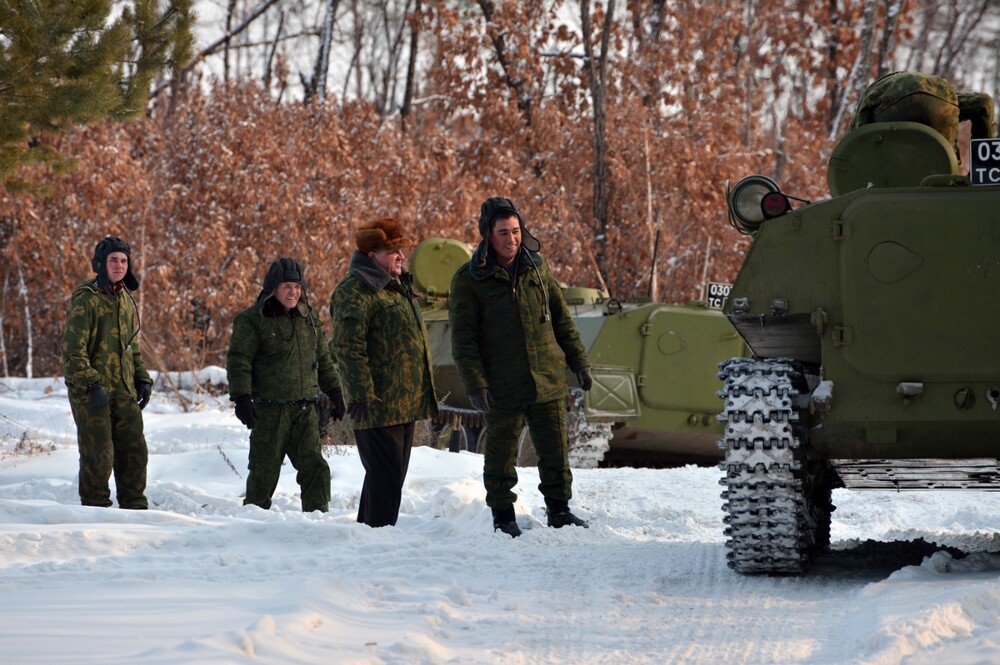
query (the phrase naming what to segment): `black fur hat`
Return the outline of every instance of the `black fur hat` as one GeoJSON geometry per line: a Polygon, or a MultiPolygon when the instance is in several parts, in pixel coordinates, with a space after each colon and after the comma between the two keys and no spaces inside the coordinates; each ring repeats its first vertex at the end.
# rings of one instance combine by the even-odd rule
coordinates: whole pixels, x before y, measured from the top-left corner
{"type": "Polygon", "coordinates": [[[279,284],[286,282],[293,282],[301,284],[302,290],[302,302],[307,303],[306,283],[304,277],[304,267],[294,259],[288,258],[282,258],[271,263],[263,281],[263,286],[257,300],[258,307],[263,308],[265,301],[273,295],[279,284]]]}
{"type": "Polygon", "coordinates": [[[92,267],[97,276],[98,287],[106,291],[111,291],[107,273],[107,257],[114,252],[123,252],[129,259],[128,269],[122,282],[129,291],[136,291],[139,287],[139,280],[132,270],[131,249],[128,243],[115,236],[107,236],[97,243],[92,260],[92,267]]]}
{"type": "Polygon", "coordinates": [[[520,215],[511,199],[502,197],[491,197],[482,203],[479,224],[479,229],[482,239],[488,241],[494,221],[498,219],[513,216],[518,219],[522,234],[522,247],[537,253],[540,249],[540,243],[526,228],[520,215]]]}

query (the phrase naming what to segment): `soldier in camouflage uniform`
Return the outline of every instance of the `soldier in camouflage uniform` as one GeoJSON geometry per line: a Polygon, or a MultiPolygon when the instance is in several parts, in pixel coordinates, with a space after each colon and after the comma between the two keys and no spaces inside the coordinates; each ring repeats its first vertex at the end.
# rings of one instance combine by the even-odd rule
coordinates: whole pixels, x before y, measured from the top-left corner
{"type": "Polygon", "coordinates": [[[92,261],[96,277],[81,284],[72,294],[61,349],[62,362],[72,413],[77,429],[80,460],[79,491],[82,505],[111,507],[109,481],[113,472],[119,508],[146,509],[149,504],[144,494],[146,488],[148,451],[144,437],[141,410],[149,403],[152,381],[141,356],[138,336],[140,324],[137,308],[129,292],[138,289],[139,283],[130,266],[131,247],[120,238],[109,236],[97,243],[92,261]]]}
{"type": "Polygon", "coordinates": [[[292,259],[283,258],[271,264],[256,303],[235,317],[227,359],[227,371],[230,395],[238,418],[251,430],[248,474],[244,504],[269,509],[286,454],[297,472],[296,479],[301,491],[301,504],[303,512],[328,511],[331,476],[329,466],[322,454],[316,404],[320,389],[330,398],[332,418],[339,420],[344,416],[344,405],[336,368],[329,351],[318,315],[308,303],[302,265],[292,259]]]}
{"type": "Polygon", "coordinates": [[[348,274],[337,286],[331,297],[330,308],[333,324],[331,344],[339,365],[348,412],[351,417],[359,455],[366,472],[361,494],[357,521],[373,527],[396,525],[417,421],[438,415],[426,329],[412,289],[412,276],[403,271],[404,251],[411,243],[395,219],[382,219],[361,226],[356,233],[357,250],[352,255],[348,274]]]}
{"type": "Polygon", "coordinates": [[[919,122],[935,129],[953,146],[957,146],[958,125],[961,121],[970,120],[972,138],[993,138],[996,133],[993,102],[987,94],[970,92],[956,92],[953,86],[943,78],[917,72],[901,71],[882,76],[867,87],[862,95],[850,124],[849,131],[870,123],[905,121],[919,122]]]}
{"type": "Polygon", "coordinates": [[[539,242],[527,232],[511,199],[495,197],[483,202],[478,226],[482,239],[469,262],[460,268],[453,278],[449,299],[453,357],[466,386],[471,405],[486,415],[486,438],[484,458],[484,480],[487,504],[492,508],[494,528],[516,538],[521,533],[515,519],[513,487],[518,483],[515,467],[518,437],[526,420],[538,456],[539,488],[545,499],[548,525],[557,528],[570,525],[586,527],[586,523],[570,512],[568,503],[572,495],[572,476],[568,460],[567,426],[564,406],[568,390],[565,375],[566,364],[576,374],[581,387],[588,391],[592,384],[587,355],[560,288],[546,261],[538,254],[539,242]]]}

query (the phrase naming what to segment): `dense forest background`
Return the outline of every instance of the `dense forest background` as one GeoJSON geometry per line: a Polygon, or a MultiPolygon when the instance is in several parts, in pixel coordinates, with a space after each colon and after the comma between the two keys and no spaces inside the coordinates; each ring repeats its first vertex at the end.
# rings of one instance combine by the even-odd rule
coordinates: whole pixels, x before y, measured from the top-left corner
{"type": "MultiPolygon", "coordinates": [[[[18,179],[36,186],[0,192],[0,370],[5,375],[60,374],[59,347],[69,293],[88,276],[95,243],[106,234],[118,235],[132,243],[147,364],[160,371],[223,363],[233,316],[254,301],[269,262],[284,255],[305,263],[310,300],[327,321],[328,296],[347,268],[357,224],[385,216],[397,217],[415,239],[446,235],[474,244],[480,201],[491,195],[511,196],[562,282],[607,288],[616,297],[676,302],[703,298],[706,281],[732,281],[749,242],[726,222],[725,183],[755,172],[771,176],[787,192],[809,201],[827,197],[826,161],[862,89],[876,76],[903,68],[943,75],[963,90],[1000,91],[1000,7],[988,0],[661,0],[592,2],[588,0],[223,0],[195,4],[194,58],[150,82],[149,104],[136,118],[80,123],[30,139],[73,161],[71,170],[38,163],[19,166],[18,179]]],[[[0,24],[0,47],[10,37],[0,24]]],[[[0,70],[0,104],[6,99],[0,70]]]]}

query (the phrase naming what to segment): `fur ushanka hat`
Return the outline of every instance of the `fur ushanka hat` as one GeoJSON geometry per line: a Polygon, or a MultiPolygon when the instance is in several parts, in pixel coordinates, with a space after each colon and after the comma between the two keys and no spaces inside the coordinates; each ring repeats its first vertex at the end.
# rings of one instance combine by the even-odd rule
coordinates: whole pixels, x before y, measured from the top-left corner
{"type": "Polygon", "coordinates": [[[410,239],[405,236],[400,224],[391,218],[384,218],[373,222],[367,223],[358,228],[356,235],[356,243],[358,250],[366,254],[373,251],[388,250],[406,249],[412,244],[410,239]]]}
{"type": "Polygon", "coordinates": [[[293,282],[301,285],[302,293],[299,306],[305,306],[303,314],[307,311],[308,305],[307,289],[304,277],[304,267],[297,261],[291,258],[284,257],[273,262],[264,277],[262,289],[257,298],[257,308],[263,308],[266,301],[273,296],[278,286],[284,282],[293,282]]]}
{"type": "Polygon", "coordinates": [[[540,251],[540,242],[527,230],[521,217],[511,199],[502,197],[491,197],[482,203],[479,224],[480,234],[484,241],[488,241],[494,222],[498,219],[504,219],[512,216],[517,218],[520,226],[522,237],[522,245],[525,249],[535,252],[540,251]]]}
{"type": "Polygon", "coordinates": [[[123,285],[130,291],[136,291],[139,287],[139,280],[132,270],[131,249],[128,243],[117,237],[107,236],[97,243],[92,260],[92,267],[97,276],[98,287],[108,292],[111,286],[107,273],[107,257],[114,252],[124,253],[129,259],[128,269],[122,281],[123,285]]]}

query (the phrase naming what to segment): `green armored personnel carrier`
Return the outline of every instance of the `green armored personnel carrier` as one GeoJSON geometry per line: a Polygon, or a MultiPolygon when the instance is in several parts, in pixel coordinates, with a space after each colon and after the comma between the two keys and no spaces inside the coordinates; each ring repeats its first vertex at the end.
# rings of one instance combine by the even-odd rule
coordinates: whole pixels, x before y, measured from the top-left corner
{"type": "Polygon", "coordinates": [[[722,363],[724,479],[729,565],[741,573],[798,573],[829,544],[832,488],[906,490],[957,489],[1000,490],[1000,307],[1000,143],[995,139],[973,140],[970,176],[960,175],[954,149],[937,132],[919,123],[899,122],[864,125],[845,136],[832,153],[827,174],[832,198],[795,208],[774,182],[760,175],[743,179],[727,193],[731,222],[754,239],[723,310],[755,357],[722,363]]]}
{"type": "MultiPolygon", "coordinates": [[[[722,455],[715,443],[723,430],[716,419],[717,407],[715,365],[728,357],[745,355],[745,346],[721,312],[701,304],[679,305],[619,302],[598,289],[565,287],[564,294],[593,365],[594,387],[588,394],[572,387],[567,397],[571,465],[580,468],[608,465],[658,466],[687,463],[716,464],[722,455]]],[[[471,257],[471,248],[456,240],[432,237],[418,245],[409,260],[417,289],[426,296],[424,316],[429,335],[437,390],[445,399],[436,425],[441,445],[456,450],[481,450],[483,423],[481,414],[471,409],[451,352],[451,335],[447,306],[448,291],[455,271],[471,257]]],[[[519,442],[518,464],[524,466],[537,463],[526,427],[519,442]]],[[[576,378],[568,375],[568,385],[576,386],[576,378]]]]}

